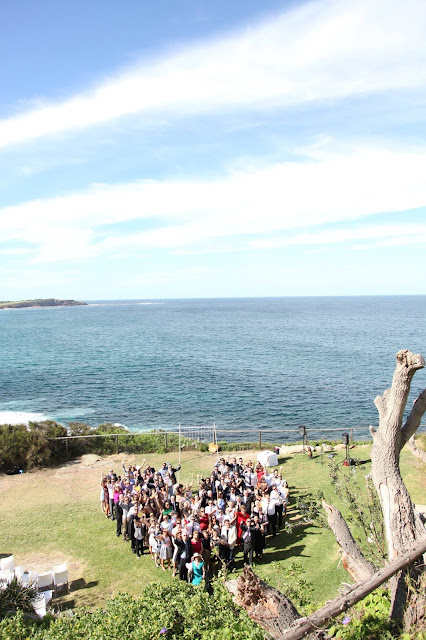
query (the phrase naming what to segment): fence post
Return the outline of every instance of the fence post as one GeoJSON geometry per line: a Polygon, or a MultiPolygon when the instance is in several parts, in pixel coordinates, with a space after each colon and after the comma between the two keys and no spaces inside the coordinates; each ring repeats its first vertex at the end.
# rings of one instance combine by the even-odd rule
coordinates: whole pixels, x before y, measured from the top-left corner
{"type": "Polygon", "coordinates": [[[353,442],[353,428],[351,428],[350,431],[350,444],[354,443],[353,442]]]}
{"type": "Polygon", "coordinates": [[[119,452],[119,437],[117,433],[115,437],[116,445],[116,454],[120,453],[119,452]]]}
{"type": "Polygon", "coordinates": [[[69,453],[69,447],[68,438],[65,439],[66,456],[68,457],[69,453]]]}
{"type": "Polygon", "coordinates": [[[262,434],[260,430],[259,433],[259,442],[258,447],[259,445],[259,450],[261,450],[262,446],[262,434]]]}
{"type": "Polygon", "coordinates": [[[168,435],[166,431],[165,434],[165,441],[164,445],[165,449],[165,453],[167,453],[168,445],[168,435]]]}

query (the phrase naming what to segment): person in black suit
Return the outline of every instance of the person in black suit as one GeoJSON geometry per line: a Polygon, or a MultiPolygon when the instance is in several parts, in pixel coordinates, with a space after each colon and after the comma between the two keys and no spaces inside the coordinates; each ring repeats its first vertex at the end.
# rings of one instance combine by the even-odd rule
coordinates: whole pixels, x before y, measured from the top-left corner
{"type": "Polygon", "coordinates": [[[115,505],[115,515],[117,523],[116,528],[116,535],[117,537],[121,536],[122,530],[123,510],[121,505],[121,501],[119,500],[115,505]]]}
{"type": "Polygon", "coordinates": [[[179,572],[179,579],[188,582],[188,570],[185,564],[190,563],[193,552],[190,538],[185,530],[183,530],[181,538],[181,544],[178,537],[175,538],[175,543],[181,549],[178,562],[179,572]]]}
{"type": "Polygon", "coordinates": [[[243,541],[244,565],[252,566],[253,562],[253,555],[255,548],[255,541],[257,533],[254,521],[249,518],[246,523],[241,523],[241,528],[244,532],[242,537],[243,541]]]}
{"type": "Polygon", "coordinates": [[[251,513],[252,509],[252,505],[254,501],[254,493],[249,490],[250,489],[245,489],[243,493],[242,499],[242,503],[246,505],[246,509],[249,514],[251,513]]]}

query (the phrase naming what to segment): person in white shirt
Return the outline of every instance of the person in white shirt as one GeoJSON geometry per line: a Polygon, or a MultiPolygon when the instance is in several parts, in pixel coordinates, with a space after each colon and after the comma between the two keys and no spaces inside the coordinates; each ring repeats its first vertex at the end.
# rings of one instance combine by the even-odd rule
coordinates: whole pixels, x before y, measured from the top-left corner
{"type": "Polygon", "coordinates": [[[219,555],[225,563],[227,568],[231,571],[235,570],[234,549],[237,538],[237,532],[236,527],[232,525],[228,520],[226,520],[221,530],[219,551],[219,555]]]}
{"type": "Polygon", "coordinates": [[[207,505],[205,508],[205,513],[210,516],[216,513],[217,508],[215,504],[214,505],[214,501],[211,497],[211,500],[210,498],[207,505]]]}
{"type": "Polygon", "coordinates": [[[266,513],[267,513],[269,523],[272,529],[272,536],[276,538],[277,521],[276,508],[279,498],[278,490],[274,489],[270,493],[268,505],[266,513]]]}
{"type": "Polygon", "coordinates": [[[160,524],[160,526],[162,530],[166,530],[171,533],[171,532],[173,528],[173,523],[170,518],[169,515],[165,515],[164,514],[163,519],[160,524]]]}
{"type": "Polygon", "coordinates": [[[199,524],[195,519],[194,515],[190,515],[189,521],[186,526],[186,530],[187,532],[189,537],[192,538],[194,531],[196,531],[200,533],[201,529],[199,524]]]}
{"type": "Polygon", "coordinates": [[[273,481],[274,477],[274,473],[268,473],[270,474],[265,473],[262,479],[265,480],[268,486],[268,488],[271,488],[273,481]]]}
{"type": "Polygon", "coordinates": [[[253,473],[253,469],[248,468],[244,473],[243,475],[244,477],[244,481],[247,487],[248,487],[254,490],[257,485],[257,474],[253,473]]]}
{"type": "Polygon", "coordinates": [[[228,503],[230,502],[234,505],[236,504],[237,500],[237,496],[234,489],[232,488],[228,496],[228,503]]]}

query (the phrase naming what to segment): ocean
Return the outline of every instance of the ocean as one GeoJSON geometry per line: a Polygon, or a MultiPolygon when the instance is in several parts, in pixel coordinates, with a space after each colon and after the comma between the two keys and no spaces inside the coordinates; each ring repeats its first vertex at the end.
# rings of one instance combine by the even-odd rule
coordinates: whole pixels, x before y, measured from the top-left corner
{"type": "MultiPolygon", "coordinates": [[[[299,439],[297,426],[304,424],[308,430],[323,429],[321,437],[341,437],[332,430],[346,431],[352,427],[356,438],[368,438],[368,426],[378,421],[374,398],[390,386],[397,350],[404,348],[426,355],[426,296],[318,297],[133,301],[101,301],[84,306],[0,310],[0,423],[25,419],[51,418],[65,424],[71,421],[83,421],[95,426],[103,422],[122,423],[131,430],[162,429],[176,430],[178,426],[217,425],[219,439],[234,441],[257,440],[259,429],[268,441],[293,441],[299,439]]],[[[415,374],[409,405],[426,385],[426,369],[415,374]]],[[[311,430],[310,440],[320,436],[311,430]]]]}

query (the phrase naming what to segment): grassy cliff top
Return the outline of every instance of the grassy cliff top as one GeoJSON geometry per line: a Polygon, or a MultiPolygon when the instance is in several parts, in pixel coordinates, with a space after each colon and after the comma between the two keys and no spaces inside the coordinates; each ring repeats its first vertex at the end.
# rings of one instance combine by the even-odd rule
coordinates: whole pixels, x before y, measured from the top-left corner
{"type": "MultiPolygon", "coordinates": [[[[99,505],[100,477],[111,468],[120,473],[122,458],[126,464],[142,463],[143,454],[112,455],[102,458],[92,454],[64,466],[32,471],[18,476],[2,476],[3,498],[0,504],[0,546],[3,553],[13,553],[17,563],[28,569],[47,570],[65,560],[70,570],[71,592],[61,600],[62,606],[69,600],[76,606],[102,606],[106,597],[121,592],[140,594],[140,584],[154,580],[158,583],[167,584],[173,582],[170,573],[157,570],[147,553],[138,560],[123,541],[115,536],[115,523],[105,519],[99,505]],[[37,504],[37,515],[28,527],[29,507],[16,510],[16,504],[25,505],[37,504]],[[26,532],[17,537],[16,531],[26,532]]],[[[302,523],[290,533],[281,530],[275,539],[268,535],[264,559],[255,566],[256,573],[273,586],[283,589],[283,570],[291,570],[292,562],[300,565],[312,587],[309,599],[316,604],[335,597],[340,584],[348,580],[348,575],[342,567],[338,546],[330,530],[302,523]]],[[[281,459],[281,469],[290,486],[289,522],[296,526],[300,518],[296,501],[311,492],[322,490],[326,499],[347,515],[347,508],[335,492],[330,480],[327,455],[310,458],[299,453],[281,459]]],[[[414,502],[423,502],[425,484],[422,462],[404,448],[401,454],[401,472],[414,502]]],[[[209,474],[217,458],[206,452],[182,452],[180,482],[187,484],[192,478],[209,474]]],[[[361,494],[365,494],[364,476],[369,472],[371,444],[351,448],[351,455],[365,462],[362,466],[346,468],[341,464],[346,453],[340,449],[334,459],[344,474],[358,479],[361,494]]],[[[178,452],[146,454],[146,462],[158,469],[165,459],[175,465],[178,461],[178,452]]],[[[256,460],[257,450],[237,452],[245,460],[256,460]]],[[[242,552],[237,553],[238,575],[242,567],[242,552]]]]}

